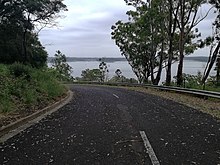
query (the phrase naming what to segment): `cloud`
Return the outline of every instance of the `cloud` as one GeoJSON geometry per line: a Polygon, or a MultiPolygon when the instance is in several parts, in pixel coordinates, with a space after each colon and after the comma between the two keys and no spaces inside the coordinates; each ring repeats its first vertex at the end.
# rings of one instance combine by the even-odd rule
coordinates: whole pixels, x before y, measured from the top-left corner
{"type": "MultiPolygon", "coordinates": [[[[39,37],[42,43],[46,48],[50,56],[54,55],[56,50],[60,50],[68,56],[85,57],[119,57],[121,56],[118,48],[115,44],[111,37],[111,26],[119,20],[127,20],[127,15],[125,14],[127,10],[132,9],[126,5],[124,0],[82,0],[78,1],[68,0],[63,1],[68,6],[68,11],[60,14],[66,16],[56,20],[59,22],[59,26],[54,28],[47,28],[41,31],[39,37]]],[[[200,23],[198,28],[202,33],[203,37],[211,34],[210,30],[211,28],[211,23],[214,17],[213,11],[207,18],[206,20],[200,23]]],[[[202,13],[208,9],[206,6],[201,13],[202,13]]]]}
{"type": "Polygon", "coordinates": [[[43,44],[48,52],[50,56],[53,56],[56,50],[60,50],[68,56],[88,57],[91,56],[99,57],[102,56],[113,56],[117,57],[121,55],[117,47],[111,39],[111,26],[120,19],[125,20],[127,17],[125,13],[128,9],[123,0],[113,0],[109,1],[99,0],[83,0],[79,1],[65,0],[64,2],[68,8],[68,12],[64,13],[65,17],[58,20],[59,24],[59,28],[46,29],[42,30],[39,36],[43,44]]]}

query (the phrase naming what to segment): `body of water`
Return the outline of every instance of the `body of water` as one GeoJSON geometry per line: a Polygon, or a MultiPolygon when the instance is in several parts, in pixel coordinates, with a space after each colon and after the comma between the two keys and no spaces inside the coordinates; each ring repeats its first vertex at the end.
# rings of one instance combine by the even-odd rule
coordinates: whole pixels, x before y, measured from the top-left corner
{"type": "MultiPolygon", "coordinates": [[[[115,74],[116,69],[120,69],[122,71],[122,75],[128,78],[133,78],[137,79],[130,66],[127,61],[115,61],[117,62],[107,63],[107,64],[109,71],[108,77],[110,78],[114,76],[115,74]]],[[[89,69],[95,69],[99,68],[100,61],[79,61],[77,62],[68,62],[69,64],[73,69],[72,77],[81,77],[82,70],[89,69]]],[[[203,73],[203,72],[205,68],[206,64],[205,62],[201,62],[189,60],[185,60],[184,63],[184,67],[183,72],[187,74],[196,75],[199,71],[203,73]]],[[[176,76],[177,71],[178,63],[174,63],[172,66],[172,77],[175,76],[176,76]]],[[[161,82],[164,82],[165,80],[166,74],[166,70],[164,69],[161,76],[161,82]]],[[[212,69],[211,75],[215,75],[215,71],[213,70],[212,69]]],[[[51,64],[47,64],[50,66],[51,66],[51,64]]]]}

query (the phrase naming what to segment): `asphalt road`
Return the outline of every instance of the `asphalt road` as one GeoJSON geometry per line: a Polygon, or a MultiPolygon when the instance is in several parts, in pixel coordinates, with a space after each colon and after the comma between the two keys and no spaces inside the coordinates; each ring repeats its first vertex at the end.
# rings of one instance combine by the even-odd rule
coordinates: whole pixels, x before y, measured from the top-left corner
{"type": "Polygon", "coordinates": [[[22,164],[27,165],[60,164],[113,165],[157,164],[166,165],[190,164],[195,165],[199,164],[210,165],[216,165],[220,164],[220,124],[215,118],[183,105],[155,96],[127,90],[123,89],[104,87],[86,86],[72,85],[71,88],[76,94],[71,102],[56,112],[48,116],[34,125],[3,143],[0,146],[0,164],[12,164],[10,165],[22,164]],[[140,133],[145,134],[152,148],[147,148],[145,139],[140,133]]]}

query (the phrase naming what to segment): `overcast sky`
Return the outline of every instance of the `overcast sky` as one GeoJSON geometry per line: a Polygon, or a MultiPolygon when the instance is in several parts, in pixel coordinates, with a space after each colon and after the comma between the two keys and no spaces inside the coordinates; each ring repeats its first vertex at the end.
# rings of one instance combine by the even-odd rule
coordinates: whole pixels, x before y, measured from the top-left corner
{"type": "MultiPolygon", "coordinates": [[[[59,50],[67,56],[76,57],[121,57],[119,50],[111,38],[111,26],[119,20],[127,20],[126,12],[130,8],[125,4],[124,0],[64,0],[64,4],[67,4],[68,11],[60,14],[66,16],[61,19],[57,19],[58,27],[50,28],[46,28],[41,31],[39,37],[42,43],[46,48],[50,56],[54,56],[56,50],[59,50]]],[[[199,29],[202,33],[204,37],[211,34],[211,24],[213,21],[213,13],[208,18],[199,25],[199,29]]],[[[208,49],[204,49],[194,53],[197,55],[208,55],[208,49]]],[[[204,8],[203,11],[208,10],[204,8]]]]}

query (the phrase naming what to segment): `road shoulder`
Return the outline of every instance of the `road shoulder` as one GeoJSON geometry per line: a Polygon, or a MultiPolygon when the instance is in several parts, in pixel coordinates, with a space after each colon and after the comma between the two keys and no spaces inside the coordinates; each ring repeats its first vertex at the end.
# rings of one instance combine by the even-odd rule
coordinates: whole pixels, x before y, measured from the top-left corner
{"type": "Polygon", "coordinates": [[[65,105],[71,100],[73,96],[73,92],[69,90],[67,93],[66,97],[65,97],[61,99],[55,103],[44,108],[28,116],[21,118],[18,120],[5,126],[2,126],[0,129],[0,142],[2,142],[9,137],[16,135],[16,134],[32,125],[48,115],[56,111],[65,105]],[[22,128],[19,128],[20,127],[22,128]]]}

